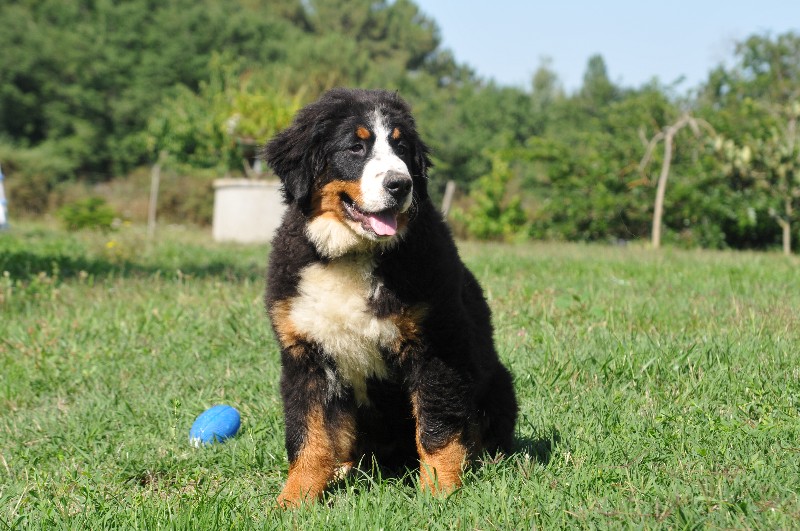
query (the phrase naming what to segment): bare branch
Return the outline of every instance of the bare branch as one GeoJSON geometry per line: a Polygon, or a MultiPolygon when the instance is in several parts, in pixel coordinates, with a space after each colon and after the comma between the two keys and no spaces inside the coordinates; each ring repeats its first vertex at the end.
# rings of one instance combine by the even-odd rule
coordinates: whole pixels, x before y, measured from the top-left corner
{"type": "Polygon", "coordinates": [[[639,172],[643,174],[645,167],[649,164],[652,154],[657,143],[664,138],[664,133],[660,131],[654,135],[648,144],[646,150],[646,152],[639,164],[639,172]]]}
{"type": "Polygon", "coordinates": [[[641,125],[638,129],[638,136],[643,146],[647,146],[649,142],[646,136],[645,131],[645,127],[641,125]]]}
{"type": "Polygon", "coordinates": [[[702,119],[697,118],[693,118],[693,121],[704,129],[712,136],[716,136],[716,132],[712,125],[706,121],[702,119]]]}

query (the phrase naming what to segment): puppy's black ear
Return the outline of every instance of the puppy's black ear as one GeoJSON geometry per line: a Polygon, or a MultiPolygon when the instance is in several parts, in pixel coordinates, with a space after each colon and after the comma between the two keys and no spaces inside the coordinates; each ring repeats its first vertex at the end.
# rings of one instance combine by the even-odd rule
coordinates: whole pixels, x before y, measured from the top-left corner
{"type": "Polygon", "coordinates": [[[301,111],[289,127],[274,137],[263,149],[262,156],[272,170],[277,174],[281,181],[284,200],[287,204],[295,202],[299,205],[302,211],[307,212],[310,206],[311,194],[315,168],[313,141],[313,121],[309,120],[309,116],[301,111]]]}

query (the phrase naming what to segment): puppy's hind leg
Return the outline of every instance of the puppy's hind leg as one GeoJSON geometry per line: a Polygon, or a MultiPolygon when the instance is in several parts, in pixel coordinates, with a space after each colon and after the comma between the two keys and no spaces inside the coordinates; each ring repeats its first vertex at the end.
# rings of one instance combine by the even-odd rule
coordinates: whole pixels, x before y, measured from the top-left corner
{"type": "Polygon", "coordinates": [[[514,450],[514,433],[518,412],[518,406],[513,387],[511,374],[502,364],[498,363],[493,374],[485,385],[483,395],[478,397],[477,406],[479,413],[483,418],[480,437],[480,449],[492,454],[500,452],[508,454],[514,450]]]}

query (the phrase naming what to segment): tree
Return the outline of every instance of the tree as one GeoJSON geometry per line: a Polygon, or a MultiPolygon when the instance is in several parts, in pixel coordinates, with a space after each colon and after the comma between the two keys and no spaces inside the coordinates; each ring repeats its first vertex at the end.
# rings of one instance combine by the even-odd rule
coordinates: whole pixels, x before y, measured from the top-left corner
{"type": "Polygon", "coordinates": [[[716,144],[717,151],[723,159],[725,173],[731,176],[744,176],[752,180],[755,187],[765,192],[779,207],[770,206],[768,212],[781,228],[782,249],[785,255],[791,254],[791,239],[792,225],[795,220],[797,208],[795,203],[800,199],[800,144],[797,137],[797,120],[800,115],[800,102],[793,106],[785,131],[773,126],[768,136],[759,138],[749,138],[746,144],[738,145],[729,139],[719,139],[716,144]]]}
{"type": "Polygon", "coordinates": [[[71,173],[100,180],[147,161],[148,152],[142,136],[151,112],[171,89],[179,85],[194,91],[209,77],[208,65],[212,54],[221,49],[245,62],[270,64],[286,55],[286,49],[303,37],[300,30],[281,17],[287,0],[272,9],[273,3],[267,1],[207,0],[172,0],[168,3],[137,0],[126,2],[61,2],[57,0],[0,2],[0,19],[15,22],[0,24],[0,118],[0,136],[10,140],[20,149],[48,146],[49,151],[72,162],[71,173]]]}
{"type": "Polygon", "coordinates": [[[704,94],[705,101],[716,111],[713,119],[720,121],[724,138],[717,143],[717,151],[722,157],[724,174],[752,188],[756,198],[762,195],[768,197],[763,206],[780,227],[783,250],[787,254],[791,252],[791,231],[797,208],[796,204],[800,191],[799,177],[800,159],[798,152],[797,123],[800,110],[800,35],[790,32],[773,38],[768,35],[753,35],[736,46],[737,63],[730,69],[717,68],[711,75],[704,94]]]}
{"type": "Polygon", "coordinates": [[[334,85],[397,86],[412,71],[425,77],[454,65],[440,56],[438,27],[409,0],[343,2],[339,0],[174,0],[163,2],[132,0],[124,2],[97,1],[24,0],[0,3],[0,20],[15,22],[0,24],[0,142],[12,144],[17,150],[39,149],[70,164],[60,179],[78,176],[99,180],[127,171],[136,165],[151,162],[144,132],[155,108],[186,90],[196,94],[212,75],[209,67],[213,54],[223,52],[226,57],[235,58],[240,75],[247,70],[269,72],[269,86],[277,85],[309,99],[334,85]]]}
{"type": "Polygon", "coordinates": [[[661,244],[663,209],[667,183],[673,156],[673,145],[675,137],[680,130],[687,126],[694,132],[695,136],[699,136],[701,126],[713,133],[713,128],[706,122],[692,116],[685,112],[678,120],[653,136],[647,145],[645,154],[639,164],[639,171],[643,172],[651,161],[655,146],[661,141],[665,142],[661,169],[658,180],[656,194],[654,203],[651,241],[653,248],[658,249],[661,244]]]}
{"type": "Polygon", "coordinates": [[[240,75],[235,62],[225,56],[215,55],[208,68],[212,73],[208,82],[202,83],[197,93],[184,86],[177,87],[172,97],[167,99],[154,112],[148,124],[147,143],[152,158],[162,151],[168,153],[172,163],[197,168],[213,168],[225,173],[244,170],[249,173],[250,165],[244,161],[253,155],[254,146],[261,144],[280,130],[288,126],[295,112],[300,108],[302,93],[292,95],[278,84],[265,82],[266,73],[262,71],[240,75]]]}
{"type": "Polygon", "coordinates": [[[552,58],[545,57],[540,60],[539,66],[532,77],[532,88],[531,97],[533,101],[533,106],[532,110],[534,113],[545,114],[552,106],[557,101],[564,98],[564,92],[557,74],[552,68],[552,58]]]}
{"type": "Polygon", "coordinates": [[[527,217],[522,207],[520,195],[513,190],[510,185],[513,179],[513,174],[508,159],[501,154],[496,152],[491,154],[491,170],[475,182],[469,195],[471,205],[465,213],[455,212],[456,217],[464,222],[467,231],[471,236],[482,239],[501,239],[510,240],[524,235],[527,217]]]}
{"type": "Polygon", "coordinates": [[[619,91],[609,78],[605,61],[602,56],[598,54],[589,58],[586,70],[583,77],[583,82],[580,92],[581,98],[591,107],[598,109],[616,99],[619,95],[619,91]]]}

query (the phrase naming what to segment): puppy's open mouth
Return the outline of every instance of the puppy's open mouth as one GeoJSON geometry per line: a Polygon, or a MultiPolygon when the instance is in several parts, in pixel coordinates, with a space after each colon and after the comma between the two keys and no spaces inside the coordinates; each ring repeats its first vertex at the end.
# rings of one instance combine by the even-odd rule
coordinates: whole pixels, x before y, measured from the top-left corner
{"type": "Polygon", "coordinates": [[[365,212],[359,209],[351,198],[343,193],[341,197],[344,210],[350,219],[360,224],[364,230],[375,234],[380,237],[387,237],[394,236],[397,231],[397,209],[393,208],[377,212],[365,212]]]}

